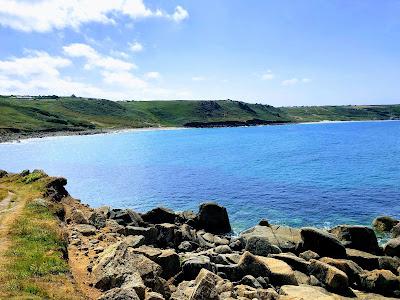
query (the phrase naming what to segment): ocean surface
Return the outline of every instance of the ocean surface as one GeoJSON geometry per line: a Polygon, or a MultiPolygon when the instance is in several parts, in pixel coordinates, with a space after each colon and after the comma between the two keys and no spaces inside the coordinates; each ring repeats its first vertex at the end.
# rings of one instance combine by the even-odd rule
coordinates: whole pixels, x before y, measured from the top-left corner
{"type": "Polygon", "coordinates": [[[108,205],[114,207],[133,208],[141,213],[157,206],[165,206],[179,211],[189,209],[197,211],[199,203],[208,200],[215,201],[227,207],[234,230],[238,232],[254,225],[263,217],[271,222],[299,227],[308,226],[328,227],[338,224],[370,224],[375,216],[385,214],[400,217],[400,121],[385,122],[356,122],[303,124],[238,128],[188,129],[149,131],[133,131],[113,134],[48,138],[24,141],[20,143],[0,144],[0,169],[16,172],[26,169],[44,169],[48,174],[64,176],[68,179],[68,191],[75,197],[92,206],[108,205]]]}

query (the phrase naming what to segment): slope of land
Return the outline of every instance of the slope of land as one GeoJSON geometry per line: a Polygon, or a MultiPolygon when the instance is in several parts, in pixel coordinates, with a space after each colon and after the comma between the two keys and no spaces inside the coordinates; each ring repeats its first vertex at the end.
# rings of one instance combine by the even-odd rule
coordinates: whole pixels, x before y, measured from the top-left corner
{"type": "Polygon", "coordinates": [[[55,96],[20,98],[9,96],[0,96],[0,142],[18,138],[63,134],[89,134],[108,130],[151,127],[205,127],[238,126],[276,124],[292,122],[304,122],[328,120],[381,120],[400,119],[400,105],[358,106],[287,107],[278,108],[267,105],[246,103],[238,101],[227,100],[205,101],[121,101],[117,102],[101,99],[92,99],[72,97],[61,97],[55,96]]]}

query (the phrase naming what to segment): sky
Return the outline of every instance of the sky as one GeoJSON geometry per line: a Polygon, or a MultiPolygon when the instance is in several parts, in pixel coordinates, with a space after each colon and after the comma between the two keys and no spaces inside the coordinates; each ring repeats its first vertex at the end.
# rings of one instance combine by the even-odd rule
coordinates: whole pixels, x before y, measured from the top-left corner
{"type": "Polygon", "coordinates": [[[0,0],[0,94],[37,95],[72,95],[102,98],[114,100],[229,99],[280,106],[354,104],[385,104],[400,103],[400,0],[183,0],[0,0]]]}

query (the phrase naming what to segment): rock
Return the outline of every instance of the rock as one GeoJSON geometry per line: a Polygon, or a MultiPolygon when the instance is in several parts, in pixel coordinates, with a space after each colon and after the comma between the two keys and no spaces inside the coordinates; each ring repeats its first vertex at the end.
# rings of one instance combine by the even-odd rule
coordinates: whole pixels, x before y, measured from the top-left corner
{"type": "Polygon", "coordinates": [[[145,237],[141,235],[137,235],[135,236],[131,235],[124,237],[124,242],[130,247],[136,248],[141,246],[145,244],[145,237]]]}
{"type": "Polygon", "coordinates": [[[239,282],[235,283],[235,285],[240,285],[240,284],[249,286],[257,289],[260,288],[262,289],[263,287],[254,276],[250,275],[247,275],[243,277],[239,282]]]}
{"type": "Polygon", "coordinates": [[[203,255],[200,255],[193,257],[183,262],[182,269],[184,276],[185,280],[191,280],[197,277],[201,269],[205,269],[215,273],[217,267],[213,264],[212,264],[209,257],[203,255]]]}
{"type": "Polygon", "coordinates": [[[216,235],[215,237],[214,235],[214,242],[216,246],[221,245],[229,245],[229,240],[227,238],[223,238],[216,235]]]}
{"type": "Polygon", "coordinates": [[[311,259],[316,259],[317,261],[320,257],[320,255],[315,252],[311,251],[312,250],[309,250],[305,251],[299,254],[299,257],[304,259],[308,261],[311,259]]]}
{"type": "Polygon", "coordinates": [[[345,246],[345,247],[359,250],[375,254],[380,254],[381,250],[378,245],[378,242],[375,233],[372,229],[365,226],[357,226],[343,225],[339,225],[330,230],[331,233],[338,237],[338,238],[345,246]]]}
{"type": "Polygon", "coordinates": [[[362,268],[366,270],[371,270],[375,269],[379,267],[379,257],[375,255],[355,249],[347,248],[346,251],[348,259],[352,260],[356,263],[362,268]]]}
{"type": "Polygon", "coordinates": [[[161,207],[156,207],[158,208],[153,209],[142,215],[143,222],[144,221],[152,224],[156,224],[169,223],[174,224],[177,217],[177,215],[171,210],[170,209],[161,207]]]}
{"type": "Polygon", "coordinates": [[[270,279],[271,283],[275,286],[279,286],[289,284],[296,285],[298,284],[294,273],[291,267],[285,262],[281,260],[273,258],[267,257],[257,257],[270,271],[270,279]]]}
{"type": "Polygon", "coordinates": [[[0,168],[0,178],[2,178],[8,175],[8,174],[5,170],[1,170],[0,168]]]}
{"type": "Polygon", "coordinates": [[[139,226],[144,225],[144,221],[143,220],[139,214],[130,209],[114,209],[110,211],[110,218],[115,220],[118,224],[125,226],[135,226],[135,227],[139,226]]]}
{"type": "Polygon", "coordinates": [[[396,274],[400,275],[398,271],[400,267],[400,259],[398,258],[391,257],[387,256],[382,256],[378,258],[379,265],[379,269],[384,269],[389,270],[395,274],[396,274]]]}
{"type": "Polygon", "coordinates": [[[195,242],[197,243],[197,237],[196,230],[193,229],[193,228],[186,224],[184,224],[180,226],[180,230],[182,233],[182,238],[184,241],[195,242]]]}
{"type": "Polygon", "coordinates": [[[261,219],[258,224],[260,226],[268,226],[269,228],[270,225],[268,221],[268,220],[265,219],[261,219]]]}
{"type": "Polygon", "coordinates": [[[337,258],[346,258],[346,249],[335,236],[327,232],[318,229],[312,228],[301,228],[301,236],[303,241],[303,245],[304,249],[311,250],[317,253],[322,256],[337,258]]]}
{"type": "Polygon", "coordinates": [[[222,246],[218,246],[214,248],[214,252],[220,254],[225,254],[232,253],[232,249],[229,246],[225,245],[220,245],[222,246]]]}
{"type": "Polygon", "coordinates": [[[168,250],[163,250],[161,254],[157,257],[156,262],[161,266],[162,270],[161,276],[166,279],[168,279],[176,275],[180,270],[180,260],[178,254],[172,249],[166,249],[168,250]]]}
{"type": "Polygon", "coordinates": [[[88,236],[96,234],[96,228],[94,226],[87,224],[77,224],[79,225],[75,225],[74,228],[75,229],[83,235],[86,236],[88,236]]]}
{"type": "Polygon", "coordinates": [[[295,270],[294,273],[296,280],[300,286],[300,284],[308,284],[310,283],[310,279],[309,276],[302,272],[295,270]]]}
{"type": "Polygon", "coordinates": [[[197,216],[197,225],[201,228],[208,232],[215,233],[223,234],[224,233],[228,233],[232,231],[229,220],[227,211],[224,207],[212,202],[207,203],[200,204],[199,212],[197,216]]]}
{"type": "Polygon", "coordinates": [[[144,300],[165,300],[165,299],[161,294],[154,292],[146,292],[146,294],[144,300]]]}
{"type": "Polygon", "coordinates": [[[77,209],[72,209],[69,217],[69,221],[76,224],[87,224],[89,223],[87,219],[81,210],[77,209]]]}
{"type": "Polygon", "coordinates": [[[271,273],[271,271],[269,267],[264,260],[261,260],[262,256],[256,256],[247,251],[245,251],[242,255],[239,261],[237,267],[244,273],[242,274],[251,275],[257,277],[261,276],[262,277],[269,277],[271,273]]]}
{"type": "Polygon", "coordinates": [[[142,227],[126,226],[125,230],[125,234],[128,235],[139,235],[144,236],[145,240],[144,244],[156,244],[157,240],[157,236],[158,232],[156,228],[152,227],[145,227],[147,228],[142,227]]]}
{"type": "Polygon", "coordinates": [[[129,275],[139,274],[145,285],[151,288],[156,287],[159,282],[158,278],[162,271],[160,266],[145,256],[135,252],[125,242],[118,242],[106,248],[99,259],[97,264],[93,268],[94,286],[99,289],[106,290],[116,287],[121,287],[129,277],[129,275]]]}
{"type": "Polygon", "coordinates": [[[229,245],[230,248],[235,251],[240,251],[244,249],[246,245],[246,242],[244,238],[242,237],[237,237],[239,238],[234,238],[232,239],[230,244],[229,245]]]}
{"type": "Polygon", "coordinates": [[[280,294],[283,295],[279,300],[338,300],[343,298],[338,296],[325,290],[324,288],[315,286],[305,285],[294,286],[292,285],[286,285],[281,287],[280,294]]]}
{"type": "Polygon", "coordinates": [[[271,253],[281,253],[280,249],[275,246],[272,245],[266,237],[258,236],[251,236],[247,241],[247,242],[245,250],[255,255],[266,256],[267,256],[271,253]]]}
{"type": "Polygon", "coordinates": [[[349,284],[347,275],[342,271],[332,266],[320,261],[315,260],[311,260],[310,263],[311,263],[310,268],[310,273],[316,277],[320,281],[329,289],[336,292],[341,293],[347,293],[349,289],[349,284]]]}
{"type": "Polygon", "coordinates": [[[182,233],[175,224],[163,223],[161,224],[157,224],[156,227],[158,233],[157,236],[157,245],[160,247],[165,248],[169,247],[172,248],[176,248],[182,241],[182,233]]]}
{"type": "Polygon", "coordinates": [[[342,259],[336,259],[325,257],[320,259],[321,262],[328,264],[344,272],[347,276],[349,280],[349,285],[355,284],[359,285],[360,281],[360,276],[364,271],[363,269],[354,262],[350,260],[342,259]]]}
{"type": "Polygon", "coordinates": [[[393,227],[399,223],[399,221],[389,216],[379,216],[373,220],[372,226],[373,226],[375,230],[382,232],[386,232],[390,231],[393,227]]]}
{"type": "Polygon", "coordinates": [[[391,272],[387,270],[374,270],[365,273],[361,275],[361,285],[363,289],[367,291],[379,293],[385,295],[393,295],[394,291],[399,289],[399,281],[397,277],[391,272]]]}
{"type": "Polygon", "coordinates": [[[65,178],[61,177],[50,177],[50,179],[45,186],[45,188],[44,197],[48,197],[52,200],[57,202],[61,200],[65,197],[69,196],[69,193],[66,191],[65,186],[67,185],[67,181],[65,178]]]}
{"type": "Polygon", "coordinates": [[[220,277],[205,269],[201,269],[201,270],[196,278],[195,282],[195,286],[191,295],[189,299],[192,300],[219,300],[219,296],[216,287],[218,281],[223,280],[220,277]]]}
{"type": "Polygon", "coordinates": [[[188,225],[196,227],[196,220],[197,216],[193,211],[189,210],[186,211],[184,211],[179,214],[179,217],[182,222],[187,224],[188,225]]]}
{"type": "MultiPolygon", "coordinates": [[[[255,299],[276,300],[280,297],[279,296],[273,288],[266,289],[256,289],[252,287],[245,285],[238,285],[234,287],[234,293],[239,297],[236,299],[255,299]]],[[[231,299],[233,298],[229,298],[227,299],[231,299]]]]}
{"type": "Polygon", "coordinates": [[[384,251],[385,255],[390,256],[395,256],[400,257],[400,238],[394,238],[396,239],[392,239],[387,242],[384,247],[384,251]]]}
{"type": "Polygon", "coordinates": [[[106,225],[104,231],[105,233],[109,233],[124,234],[126,233],[125,227],[117,223],[115,220],[111,219],[107,219],[106,221],[106,225]]]}
{"type": "Polygon", "coordinates": [[[304,273],[308,273],[308,271],[310,263],[307,261],[293,254],[289,253],[282,253],[278,254],[274,254],[270,256],[273,258],[278,259],[283,261],[287,263],[292,269],[297,270],[304,273]]]}
{"type": "Polygon", "coordinates": [[[199,246],[195,244],[195,243],[187,241],[185,241],[181,243],[178,247],[179,250],[183,252],[189,252],[194,250],[199,246]]]}
{"type": "Polygon", "coordinates": [[[99,296],[98,300],[140,300],[140,299],[134,290],[131,289],[115,288],[108,291],[100,297],[99,296]]]}
{"type": "Polygon", "coordinates": [[[400,222],[394,226],[391,231],[392,238],[395,238],[400,237],[400,222]]]}
{"type": "Polygon", "coordinates": [[[127,275],[122,285],[121,284],[121,288],[130,290],[134,290],[141,300],[142,299],[143,299],[145,294],[146,288],[140,275],[137,271],[127,275]]]}
{"type": "Polygon", "coordinates": [[[106,225],[107,215],[102,212],[104,211],[97,209],[96,208],[90,216],[88,222],[89,220],[89,223],[99,229],[104,228],[106,225]]]}
{"type": "Polygon", "coordinates": [[[247,240],[252,236],[256,236],[263,237],[267,239],[271,245],[275,245],[280,249],[285,252],[290,252],[296,250],[297,244],[301,242],[300,230],[296,228],[290,228],[292,227],[274,225],[268,226],[260,226],[258,225],[254,227],[242,232],[239,236],[247,240]]]}

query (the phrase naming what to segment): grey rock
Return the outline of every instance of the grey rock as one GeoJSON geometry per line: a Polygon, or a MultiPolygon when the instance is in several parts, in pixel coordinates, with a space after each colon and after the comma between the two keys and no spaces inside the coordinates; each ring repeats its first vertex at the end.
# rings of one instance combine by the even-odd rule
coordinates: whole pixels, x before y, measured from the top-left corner
{"type": "Polygon", "coordinates": [[[273,247],[267,238],[262,236],[251,236],[247,241],[246,247],[245,250],[255,255],[266,256],[267,256],[272,253],[277,253],[281,252],[274,247],[273,247]]]}
{"type": "Polygon", "coordinates": [[[320,257],[320,255],[319,254],[315,252],[310,250],[307,250],[299,254],[299,257],[304,259],[308,261],[311,259],[316,259],[317,261],[320,257]]]}
{"type": "Polygon", "coordinates": [[[118,224],[125,226],[139,226],[144,225],[144,222],[140,215],[136,212],[130,209],[114,209],[110,211],[110,218],[115,220],[118,224]]]}
{"type": "Polygon", "coordinates": [[[106,225],[107,216],[106,215],[103,211],[99,209],[95,209],[91,215],[90,216],[88,222],[89,220],[89,223],[99,229],[104,228],[106,225]]]}
{"type": "Polygon", "coordinates": [[[212,272],[216,272],[216,268],[215,264],[211,263],[210,258],[206,256],[202,255],[200,255],[191,258],[183,262],[182,269],[184,277],[187,280],[192,280],[197,277],[201,269],[205,269],[210,271],[212,272]]]}
{"type": "Polygon", "coordinates": [[[74,228],[83,235],[86,236],[88,236],[96,234],[96,228],[94,226],[87,224],[77,224],[79,225],[75,225],[74,228]]]}
{"type": "Polygon", "coordinates": [[[126,226],[125,230],[125,234],[128,235],[132,235],[137,236],[139,235],[144,237],[145,239],[144,243],[147,244],[156,244],[157,240],[157,236],[158,232],[156,228],[152,227],[145,227],[147,228],[142,227],[126,226]]]}

